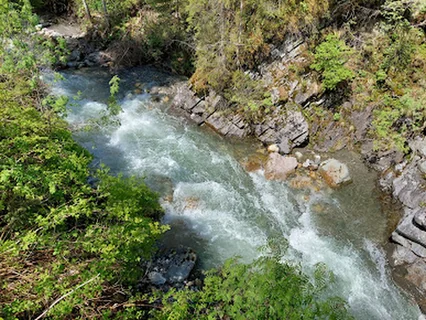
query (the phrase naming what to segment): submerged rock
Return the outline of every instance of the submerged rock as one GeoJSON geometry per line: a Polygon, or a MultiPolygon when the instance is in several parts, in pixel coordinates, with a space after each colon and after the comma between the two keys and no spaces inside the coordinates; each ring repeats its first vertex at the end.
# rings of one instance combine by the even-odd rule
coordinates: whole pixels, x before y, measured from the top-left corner
{"type": "Polygon", "coordinates": [[[169,249],[159,253],[149,265],[147,272],[147,280],[153,285],[160,286],[166,284],[166,283],[171,284],[183,283],[189,276],[195,265],[197,259],[197,255],[191,248],[185,247],[181,247],[174,249],[169,249]]]}
{"type": "Polygon", "coordinates": [[[289,175],[294,172],[298,165],[297,159],[293,157],[288,157],[282,156],[277,153],[271,153],[266,164],[265,169],[265,177],[269,180],[282,180],[280,181],[286,180],[289,175]]]}
{"type": "Polygon", "coordinates": [[[351,182],[351,179],[347,165],[342,163],[335,159],[328,159],[320,164],[319,170],[321,174],[327,183],[332,187],[336,187],[341,185],[347,183],[351,182]]]}

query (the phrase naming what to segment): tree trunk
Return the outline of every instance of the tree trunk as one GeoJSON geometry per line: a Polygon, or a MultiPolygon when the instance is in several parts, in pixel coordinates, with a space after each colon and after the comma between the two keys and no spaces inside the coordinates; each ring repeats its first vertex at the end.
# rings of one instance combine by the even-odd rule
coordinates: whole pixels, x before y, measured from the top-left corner
{"type": "Polygon", "coordinates": [[[83,2],[84,7],[86,12],[87,17],[88,16],[90,23],[93,23],[93,21],[90,11],[89,7],[86,1],[87,0],[82,0],[83,2]]]}
{"type": "Polygon", "coordinates": [[[103,9],[106,22],[107,22],[107,27],[109,31],[111,27],[111,26],[109,17],[106,3],[106,0],[102,0],[103,9]]]}

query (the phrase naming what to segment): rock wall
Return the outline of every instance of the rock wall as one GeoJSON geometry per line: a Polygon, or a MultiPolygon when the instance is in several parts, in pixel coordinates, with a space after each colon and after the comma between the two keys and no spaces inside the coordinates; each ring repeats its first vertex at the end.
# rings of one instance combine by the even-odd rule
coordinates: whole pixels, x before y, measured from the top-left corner
{"type": "Polygon", "coordinates": [[[426,309],[426,138],[421,139],[419,138],[410,143],[413,158],[409,163],[405,162],[394,167],[392,171],[387,172],[382,179],[382,184],[388,186],[390,180],[392,184],[391,188],[393,196],[403,204],[404,215],[392,235],[392,240],[397,244],[392,255],[392,265],[399,267],[403,267],[403,272],[398,275],[404,278],[408,283],[412,285],[413,293],[420,297],[420,306],[424,312],[426,309]]]}

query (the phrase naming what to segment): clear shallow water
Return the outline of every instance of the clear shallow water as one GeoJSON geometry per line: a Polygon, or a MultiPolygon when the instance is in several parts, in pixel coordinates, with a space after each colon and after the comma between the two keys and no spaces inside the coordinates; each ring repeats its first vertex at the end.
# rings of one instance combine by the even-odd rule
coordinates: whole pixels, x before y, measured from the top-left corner
{"type": "MultiPolygon", "coordinates": [[[[386,217],[381,214],[379,205],[372,190],[373,176],[359,177],[362,172],[354,171],[360,182],[335,192],[319,192],[308,197],[303,192],[290,189],[286,184],[266,180],[261,171],[247,173],[239,163],[241,157],[255,151],[256,146],[249,143],[228,141],[205,129],[197,127],[169,109],[169,102],[162,96],[148,94],[159,86],[172,84],[176,79],[150,68],[139,68],[119,75],[122,79],[120,103],[124,111],[119,115],[121,126],[113,128],[103,128],[96,131],[74,133],[77,140],[95,155],[95,165],[100,162],[107,164],[114,172],[145,177],[147,183],[162,195],[162,204],[166,211],[164,221],[173,227],[164,240],[167,245],[189,245],[197,251],[205,268],[217,265],[230,257],[237,255],[247,262],[260,255],[258,248],[277,236],[289,241],[289,250],[283,259],[300,264],[309,275],[317,263],[325,263],[336,276],[336,281],[330,289],[330,294],[337,294],[347,299],[352,312],[357,319],[418,319],[420,312],[393,284],[388,273],[385,256],[379,245],[386,236],[386,217]],[[317,210],[318,204],[325,209],[317,210]]],[[[101,70],[64,72],[64,80],[52,84],[52,92],[73,97],[81,90],[81,98],[70,105],[67,119],[72,126],[80,126],[105,109],[111,75],[101,70]]]]}

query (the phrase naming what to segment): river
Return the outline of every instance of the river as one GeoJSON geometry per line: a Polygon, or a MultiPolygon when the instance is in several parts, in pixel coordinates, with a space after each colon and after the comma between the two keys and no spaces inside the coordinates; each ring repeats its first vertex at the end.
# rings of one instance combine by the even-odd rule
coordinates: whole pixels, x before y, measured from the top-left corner
{"type": "MultiPolygon", "coordinates": [[[[264,246],[272,239],[286,239],[289,247],[282,259],[294,263],[300,263],[305,273],[310,274],[317,263],[324,263],[334,274],[336,279],[330,288],[330,294],[342,295],[349,303],[351,313],[358,319],[418,319],[420,315],[418,308],[392,281],[382,246],[387,238],[389,230],[389,217],[382,212],[377,193],[374,188],[375,174],[368,171],[356,154],[345,152],[340,155],[348,164],[355,183],[335,191],[328,189],[308,195],[302,191],[292,189],[285,183],[266,180],[262,171],[247,173],[240,162],[260,148],[255,142],[230,140],[219,136],[206,128],[200,128],[171,108],[167,96],[150,93],[172,84],[178,79],[149,67],[128,70],[119,74],[122,79],[118,99],[123,111],[119,116],[120,125],[102,127],[88,131],[75,130],[75,139],[95,156],[94,167],[104,162],[115,173],[144,177],[149,186],[160,193],[165,211],[164,222],[172,226],[163,241],[164,245],[188,245],[198,252],[201,269],[217,266],[229,257],[240,256],[243,262],[253,260],[261,254],[260,247],[264,246]]],[[[70,96],[71,100],[66,118],[72,128],[82,127],[90,119],[99,116],[106,107],[111,76],[106,70],[91,69],[62,72],[63,79],[55,82],[51,76],[46,76],[54,94],[70,96]]]]}

